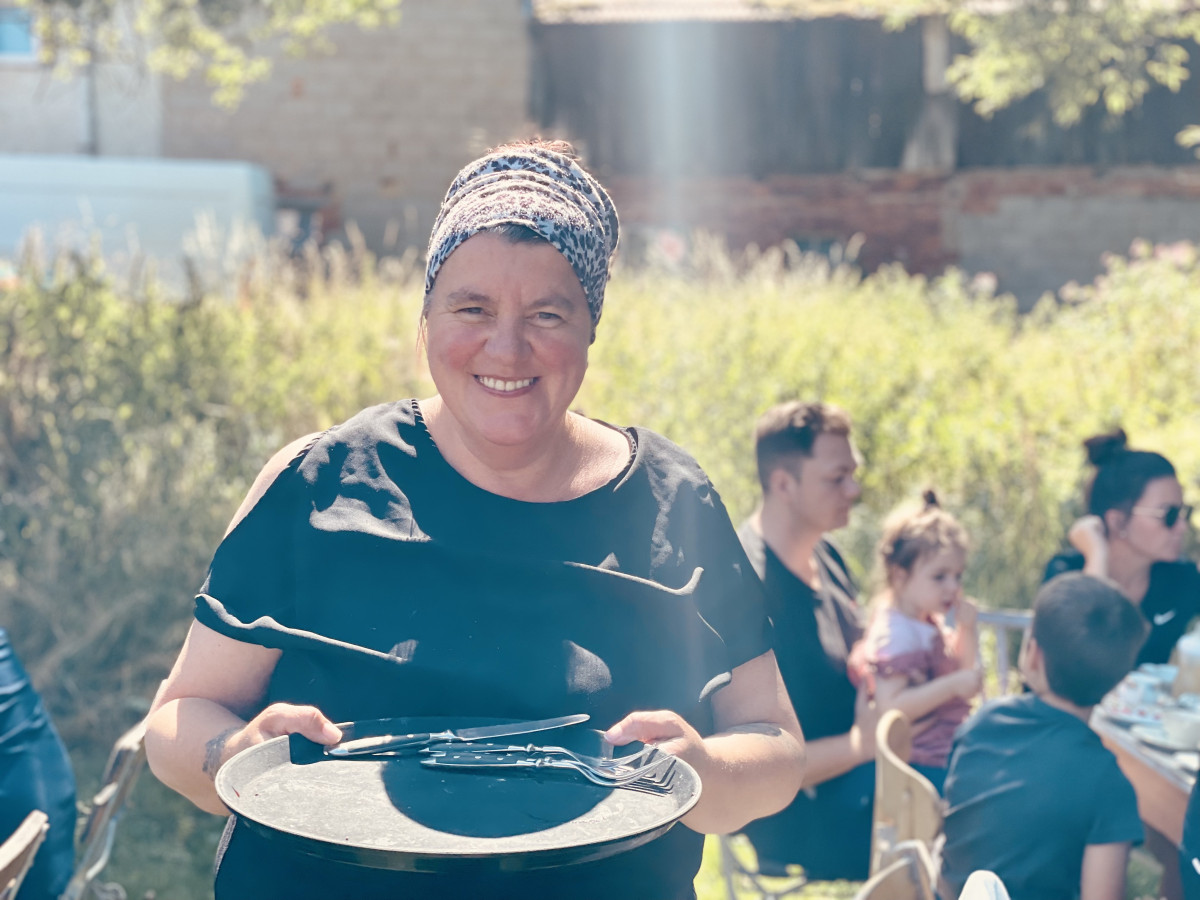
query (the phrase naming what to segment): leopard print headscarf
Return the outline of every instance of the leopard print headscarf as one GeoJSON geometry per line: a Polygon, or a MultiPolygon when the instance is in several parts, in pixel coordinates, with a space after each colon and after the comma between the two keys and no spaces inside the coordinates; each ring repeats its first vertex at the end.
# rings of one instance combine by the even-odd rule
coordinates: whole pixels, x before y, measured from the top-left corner
{"type": "Polygon", "coordinates": [[[505,224],[524,225],[541,235],[567,259],[578,277],[586,295],[593,326],[599,321],[612,257],[619,239],[619,221],[611,199],[599,182],[569,157],[544,147],[534,145],[503,148],[488,154],[462,169],[451,185],[442,204],[428,245],[425,284],[426,304],[441,265],[459,245],[477,233],[505,224]]]}

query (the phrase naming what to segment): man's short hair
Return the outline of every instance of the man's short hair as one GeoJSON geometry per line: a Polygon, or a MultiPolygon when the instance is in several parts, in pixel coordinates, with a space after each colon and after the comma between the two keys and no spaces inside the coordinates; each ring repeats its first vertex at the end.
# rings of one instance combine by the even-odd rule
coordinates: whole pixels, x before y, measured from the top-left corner
{"type": "Polygon", "coordinates": [[[770,476],[775,469],[798,457],[811,458],[816,438],[822,434],[849,436],[851,428],[850,416],[838,407],[820,402],[791,401],[771,407],[759,418],[755,433],[758,476],[764,493],[768,492],[770,476]]]}
{"type": "Polygon", "coordinates": [[[1081,707],[1094,706],[1130,671],[1147,634],[1147,623],[1139,610],[1111,581],[1077,572],[1059,575],[1043,585],[1035,598],[1032,634],[1042,652],[1049,689],[1055,694],[1081,707]]]}

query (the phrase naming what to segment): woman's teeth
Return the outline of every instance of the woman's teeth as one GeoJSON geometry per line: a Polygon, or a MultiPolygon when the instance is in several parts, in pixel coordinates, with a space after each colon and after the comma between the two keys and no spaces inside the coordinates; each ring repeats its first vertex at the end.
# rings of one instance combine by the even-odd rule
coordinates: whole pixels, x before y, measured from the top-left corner
{"type": "Polygon", "coordinates": [[[478,376],[479,382],[484,386],[492,390],[507,392],[515,391],[530,386],[534,382],[533,378],[524,379],[515,381],[509,381],[483,376],[478,376]]]}

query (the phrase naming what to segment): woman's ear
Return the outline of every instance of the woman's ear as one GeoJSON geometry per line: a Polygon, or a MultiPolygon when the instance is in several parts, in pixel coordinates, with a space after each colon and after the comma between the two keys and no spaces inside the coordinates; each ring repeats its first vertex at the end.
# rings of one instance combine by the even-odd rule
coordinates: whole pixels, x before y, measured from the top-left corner
{"type": "Polygon", "coordinates": [[[1105,512],[1102,519],[1105,529],[1105,537],[1111,540],[1114,536],[1119,537],[1125,537],[1127,532],[1129,515],[1117,509],[1110,509],[1105,512]]]}

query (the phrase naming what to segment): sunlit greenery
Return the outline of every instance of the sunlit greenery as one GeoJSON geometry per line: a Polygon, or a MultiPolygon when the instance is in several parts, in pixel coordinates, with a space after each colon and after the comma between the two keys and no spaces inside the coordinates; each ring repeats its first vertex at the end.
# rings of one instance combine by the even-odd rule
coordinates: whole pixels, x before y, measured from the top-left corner
{"type": "MultiPolygon", "coordinates": [[[[1137,248],[1132,259],[1114,259],[1097,284],[1070,289],[1027,316],[956,274],[932,281],[889,268],[865,278],[851,267],[780,251],[736,262],[701,240],[694,258],[677,268],[623,269],[614,279],[578,406],[597,418],[654,427],[695,453],[738,520],[757,502],[751,439],[754,418],[772,402],[818,396],[849,409],[863,456],[864,500],[842,542],[860,573],[866,573],[881,516],[932,483],[973,534],[967,589],[992,606],[1026,606],[1079,503],[1083,436],[1120,421],[1137,445],[1164,450],[1177,464],[1189,494],[1200,471],[1200,370],[1200,268],[1192,247],[1137,248]]],[[[15,285],[0,290],[0,615],[71,747],[87,798],[110,742],[140,716],[176,652],[191,616],[191,599],[228,518],[265,458],[292,437],[335,423],[366,404],[431,391],[417,342],[420,280],[408,265],[332,248],[292,264],[266,256],[219,292],[186,301],[162,296],[155,284],[117,285],[92,261],[26,262],[15,285]]],[[[219,824],[146,779],[122,828],[112,872],[137,897],[152,888],[160,900],[196,896],[208,874],[219,824]]]]}

